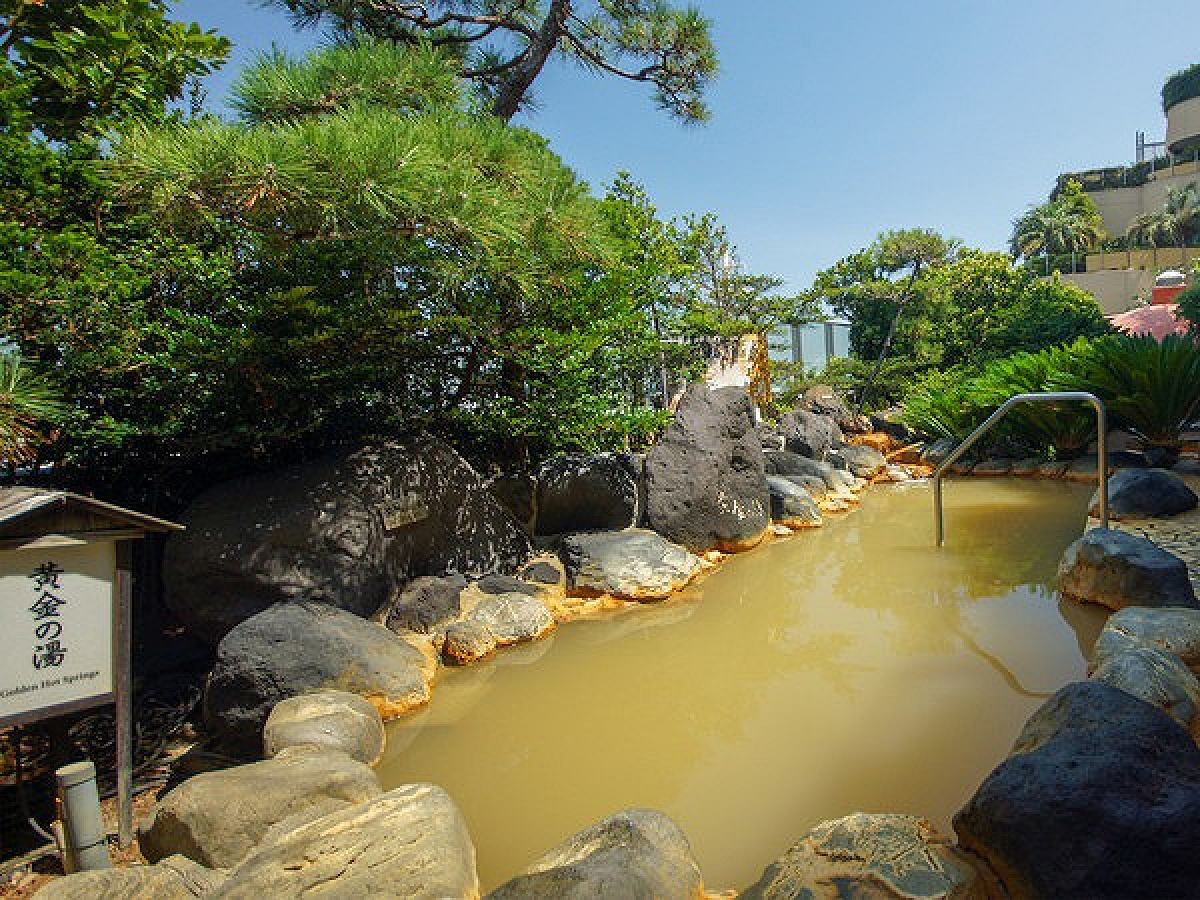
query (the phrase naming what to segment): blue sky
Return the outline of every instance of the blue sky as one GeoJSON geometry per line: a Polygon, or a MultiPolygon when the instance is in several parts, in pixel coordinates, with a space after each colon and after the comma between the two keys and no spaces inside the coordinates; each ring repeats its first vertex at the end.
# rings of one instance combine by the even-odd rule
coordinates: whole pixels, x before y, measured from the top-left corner
{"type": "MultiPolygon", "coordinates": [[[[928,227],[983,249],[1005,249],[1013,219],[1046,196],[1060,172],[1132,162],[1136,130],[1158,141],[1166,128],[1158,95],[1165,77],[1200,60],[1200,4],[1138,5],[1112,0],[924,0],[819,4],[789,0],[699,0],[698,6],[712,21],[722,70],[708,94],[714,120],[706,126],[682,126],[656,110],[644,85],[591,76],[566,63],[550,67],[535,86],[539,109],[516,120],[548,137],[554,150],[599,194],[623,168],[643,184],[664,216],[712,212],[727,226],[749,270],[782,276],[794,290],[807,287],[814,273],[868,243],[881,229],[928,227]]],[[[299,51],[319,40],[318,33],[294,31],[286,15],[249,0],[185,0],[174,5],[175,15],[216,29],[235,41],[235,59],[208,84],[213,101],[220,102],[238,65],[273,43],[299,51]]]]}

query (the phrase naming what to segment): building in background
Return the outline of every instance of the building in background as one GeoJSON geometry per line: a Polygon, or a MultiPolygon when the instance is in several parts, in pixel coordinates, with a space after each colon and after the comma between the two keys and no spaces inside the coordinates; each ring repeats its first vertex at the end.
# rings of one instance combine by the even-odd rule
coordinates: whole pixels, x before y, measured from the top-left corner
{"type": "MultiPolygon", "coordinates": [[[[1169,78],[1163,88],[1166,129],[1165,141],[1149,142],[1142,131],[1136,135],[1134,164],[1060,175],[1059,185],[1075,178],[1095,203],[1109,236],[1122,239],[1138,217],[1163,211],[1170,195],[1195,185],[1200,190],[1200,66],[1194,66],[1169,78]]],[[[1200,254],[1200,247],[1175,245],[1138,249],[1126,249],[1087,254],[1073,272],[1061,276],[1094,295],[1106,314],[1118,314],[1150,301],[1157,276],[1169,268],[1189,273],[1200,254]]]]}
{"type": "Polygon", "coordinates": [[[779,327],[770,333],[769,355],[772,361],[804,365],[805,370],[822,371],[831,359],[848,357],[850,353],[849,344],[850,323],[846,320],[832,319],[827,321],[779,327]]]}

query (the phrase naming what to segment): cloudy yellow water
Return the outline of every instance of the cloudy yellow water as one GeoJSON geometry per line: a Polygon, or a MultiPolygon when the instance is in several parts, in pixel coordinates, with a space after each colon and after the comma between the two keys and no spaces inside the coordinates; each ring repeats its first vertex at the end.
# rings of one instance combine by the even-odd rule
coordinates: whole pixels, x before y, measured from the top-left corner
{"type": "Polygon", "coordinates": [[[734,558],[703,583],[667,604],[564,627],[547,640],[506,652],[472,669],[444,673],[426,712],[389,732],[389,750],[380,772],[387,786],[423,780],[443,785],[460,805],[473,834],[484,889],[498,885],[570,834],[624,807],[652,807],[666,812],[684,829],[710,888],[743,887],[816,822],[859,810],[924,814],[949,834],[951,816],[1010,747],[1025,718],[1055,689],[1085,674],[1085,656],[1104,618],[1098,611],[1061,603],[1050,585],[1061,552],[1083,527],[1088,488],[1059,482],[977,479],[951,482],[946,489],[946,548],[934,550],[930,488],[924,484],[871,489],[858,509],[814,530],[734,558]]]}

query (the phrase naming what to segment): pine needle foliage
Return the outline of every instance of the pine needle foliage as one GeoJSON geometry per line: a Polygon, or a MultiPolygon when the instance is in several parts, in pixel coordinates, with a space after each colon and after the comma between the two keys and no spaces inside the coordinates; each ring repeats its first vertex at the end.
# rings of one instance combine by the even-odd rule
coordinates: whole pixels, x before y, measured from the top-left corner
{"type": "Polygon", "coordinates": [[[231,104],[245,124],[282,123],[362,105],[388,109],[402,114],[442,107],[457,107],[462,102],[461,83],[454,70],[455,63],[447,51],[423,42],[404,48],[356,37],[324,49],[305,60],[298,59],[278,49],[263,55],[242,71],[233,86],[231,104]]]}
{"type": "Polygon", "coordinates": [[[66,410],[66,406],[51,383],[25,363],[18,352],[0,352],[0,459],[10,464],[19,464],[34,458],[36,446],[48,439],[44,427],[62,418],[66,410]]]}

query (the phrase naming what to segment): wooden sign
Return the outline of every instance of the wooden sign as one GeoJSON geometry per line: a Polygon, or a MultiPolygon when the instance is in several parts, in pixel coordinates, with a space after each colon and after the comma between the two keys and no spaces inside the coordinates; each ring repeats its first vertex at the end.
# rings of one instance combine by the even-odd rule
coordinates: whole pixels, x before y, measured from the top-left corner
{"type": "Polygon", "coordinates": [[[0,659],[0,727],[34,721],[51,715],[111,702],[114,696],[114,588],[115,548],[113,542],[98,542],[81,545],[10,550],[0,554],[0,629],[6,648],[0,659]]]}

